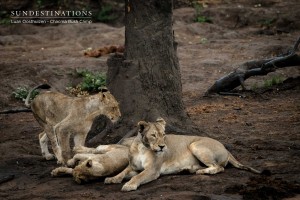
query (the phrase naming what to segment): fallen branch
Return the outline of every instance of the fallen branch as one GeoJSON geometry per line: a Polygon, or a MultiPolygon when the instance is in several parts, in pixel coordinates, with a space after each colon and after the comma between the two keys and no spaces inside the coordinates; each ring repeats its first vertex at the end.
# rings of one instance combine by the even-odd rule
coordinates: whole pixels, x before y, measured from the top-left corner
{"type": "Polygon", "coordinates": [[[253,76],[263,76],[268,74],[268,73],[276,71],[276,69],[287,67],[296,66],[300,66],[300,56],[296,54],[300,41],[300,37],[299,37],[292,50],[286,55],[281,56],[269,59],[260,60],[256,61],[249,61],[244,63],[239,67],[232,72],[224,76],[218,80],[206,91],[205,96],[213,94],[225,94],[231,91],[240,85],[244,91],[245,89],[244,81],[249,78],[253,76]]]}
{"type": "Polygon", "coordinates": [[[3,176],[5,177],[0,177],[0,184],[7,182],[15,178],[15,175],[11,174],[13,175],[3,176]]]}
{"type": "Polygon", "coordinates": [[[13,113],[28,112],[32,112],[32,110],[28,108],[13,108],[15,109],[11,109],[0,111],[0,114],[9,114],[13,113]]]}
{"type": "Polygon", "coordinates": [[[28,94],[25,100],[25,106],[28,108],[16,108],[0,111],[0,114],[8,114],[12,113],[27,112],[32,112],[32,110],[30,108],[30,102],[31,94],[32,94],[34,90],[41,89],[48,89],[52,87],[46,83],[42,83],[44,84],[41,84],[31,89],[28,94]]]}

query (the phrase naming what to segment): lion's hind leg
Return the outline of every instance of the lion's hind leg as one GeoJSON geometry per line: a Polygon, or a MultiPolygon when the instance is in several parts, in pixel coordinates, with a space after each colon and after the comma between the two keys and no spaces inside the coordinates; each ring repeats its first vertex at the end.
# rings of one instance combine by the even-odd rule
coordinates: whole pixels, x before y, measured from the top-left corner
{"type": "Polygon", "coordinates": [[[55,159],[55,155],[50,153],[49,150],[48,145],[49,139],[46,134],[45,131],[44,131],[39,134],[39,141],[41,149],[42,156],[47,160],[53,160],[55,159]]]}
{"type": "Polygon", "coordinates": [[[218,155],[209,148],[208,148],[200,142],[193,142],[189,147],[190,150],[195,157],[202,163],[208,167],[206,168],[197,170],[196,173],[197,174],[216,174],[224,171],[224,167],[227,163],[227,157],[229,156],[218,155]],[[222,159],[223,157],[223,161],[222,159]]]}
{"type": "Polygon", "coordinates": [[[45,131],[43,132],[45,132],[48,139],[50,140],[52,148],[53,151],[57,160],[58,165],[63,163],[62,156],[61,148],[58,142],[56,135],[54,131],[54,127],[50,125],[46,125],[48,126],[45,126],[45,131]]]}
{"type": "Polygon", "coordinates": [[[208,168],[200,169],[196,171],[196,174],[216,174],[220,172],[223,172],[224,170],[224,168],[216,164],[204,164],[208,166],[208,168]]]}
{"type": "Polygon", "coordinates": [[[66,163],[72,156],[72,152],[70,146],[70,137],[73,130],[72,124],[68,123],[69,119],[69,117],[66,117],[66,118],[54,126],[54,133],[56,137],[57,141],[55,141],[58,145],[58,151],[59,149],[58,155],[56,155],[58,162],[58,164],[61,164],[66,165],[66,163]]]}
{"type": "Polygon", "coordinates": [[[132,169],[130,165],[128,165],[124,170],[115,176],[113,177],[107,177],[104,182],[106,184],[113,184],[120,183],[124,180],[122,179],[129,179],[134,176],[137,175],[137,172],[132,169]]]}

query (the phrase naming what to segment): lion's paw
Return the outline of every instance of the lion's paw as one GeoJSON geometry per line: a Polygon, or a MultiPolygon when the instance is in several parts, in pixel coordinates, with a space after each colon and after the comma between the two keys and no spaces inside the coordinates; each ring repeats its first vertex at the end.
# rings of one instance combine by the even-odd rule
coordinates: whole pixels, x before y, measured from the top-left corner
{"type": "Polygon", "coordinates": [[[66,162],[63,160],[57,160],[57,163],[58,165],[67,166],[66,162]]]}
{"type": "Polygon", "coordinates": [[[109,177],[105,179],[104,183],[107,184],[115,184],[123,182],[122,181],[122,179],[118,179],[117,177],[109,177]]]}
{"type": "Polygon", "coordinates": [[[60,167],[53,169],[51,172],[51,176],[54,177],[59,176],[62,172],[63,170],[64,172],[64,167],[60,167]]]}
{"type": "Polygon", "coordinates": [[[51,176],[54,177],[58,176],[58,172],[57,168],[51,171],[51,176]]]}
{"type": "Polygon", "coordinates": [[[196,171],[196,174],[199,175],[205,175],[206,174],[205,170],[201,169],[201,170],[196,171]]]}
{"type": "Polygon", "coordinates": [[[80,153],[86,153],[86,150],[81,146],[75,146],[73,149],[73,151],[75,154],[80,153]]]}
{"type": "Polygon", "coordinates": [[[125,192],[129,191],[133,191],[138,189],[137,188],[138,186],[134,184],[132,184],[128,182],[125,184],[124,185],[121,190],[122,191],[127,191],[125,192]]]}
{"type": "Polygon", "coordinates": [[[55,159],[55,155],[53,154],[48,154],[44,156],[46,160],[54,160],[55,159]]]}
{"type": "Polygon", "coordinates": [[[74,167],[76,164],[76,160],[74,159],[69,159],[67,162],[67,166],[70,167],[74,167]]]}

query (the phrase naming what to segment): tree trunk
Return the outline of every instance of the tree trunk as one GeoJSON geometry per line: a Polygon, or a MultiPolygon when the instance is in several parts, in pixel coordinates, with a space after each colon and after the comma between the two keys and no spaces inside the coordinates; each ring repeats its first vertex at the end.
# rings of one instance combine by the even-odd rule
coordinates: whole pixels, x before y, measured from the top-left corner
{"type": "MultiPolygon", "coordinates": [[[[177,43],[175,42],[172,27],[172,0],[150,0],[146,1],[130,0],[126,0],[125,3],[125,54],[117,54],[109,58],[107,62],[108,66],[107,82],[109,90],[116,98],[119,102],[122,115],[119,125],[115,126],[110,136],[114,138],[123,136],[129,131],[134,129],[139,120],[153,121],[162,116],[167,122],[169,130],[177,132],[184,132],[193,127],[191,122],[185,111],[182,99],[182,90],[180,70],[176,51],[177,43]]],[[[100,139],[93,138],[93,142],[100,139]]]]}

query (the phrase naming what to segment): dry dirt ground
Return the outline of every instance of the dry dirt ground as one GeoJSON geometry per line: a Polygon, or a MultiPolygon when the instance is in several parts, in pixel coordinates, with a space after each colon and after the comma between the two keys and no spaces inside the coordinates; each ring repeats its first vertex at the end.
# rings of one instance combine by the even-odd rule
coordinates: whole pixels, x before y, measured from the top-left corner
{"type": "MultiPolygon", "coordinates": [[[[290,48],[300,35],[300,4],[298,0],[286,1],[274,0],[259,4],[258,1],[227,1],[223,3],[216,1],[203,10],[203,14],[211,17],[214,23],[193,23],[194,10],[190,8],[181,8],[174,11],[174,27],[176,38],[179,44],[178,51],[181,66],[184,100],[187,111],[194,122],[210,136],[219,140],[243,163],[259,169],[271,170],[272,176],[263,176],[236,169],[229,166],[224,173],[208,176],[186,174],[165,176],[140,187],[137,191],[126,193],[119,192],[123,184],[111,185],[104,185],[102,180],[78,186],[70,177],[52,178],[49,172],[57,166],[56,161],[46,161],[42,159],[38,142],[38,134],[41,130],[31,113],[5,114],[0,115],[0,178],[13,175],[11,180],[0,184],[0,199],[206,199],[300,199],[300,106],[299,67],[286,68],[264,77],[254,78],[246,82],[247,88],[262,87],[264,81],[277,75],[283,78],[294,77],[291,87],[286,83],[272,88],[260,94],[248,92],[245,98],[230,96],[214,96],[209,98],[203,97],[204,92],[218,78],[228,73],[240,63],[253,59],[268,58],[284,52],[290,48]]],[[[21,102],[15,100],[11,94],[19,86],[34,86],[46,80],[54,89],[65,93],[65,87],[74,83],[74,68],[84,68],[106,72],[106,57],[95,58],[83,57],[83,50],[89,47],[95,48],[107,45],[124,43],[124,27],[117,28],[102,24],[43,26],[25,25],[17,25],[1,26],[0,33],[0,110],[23,106],[21,102]]]]}

